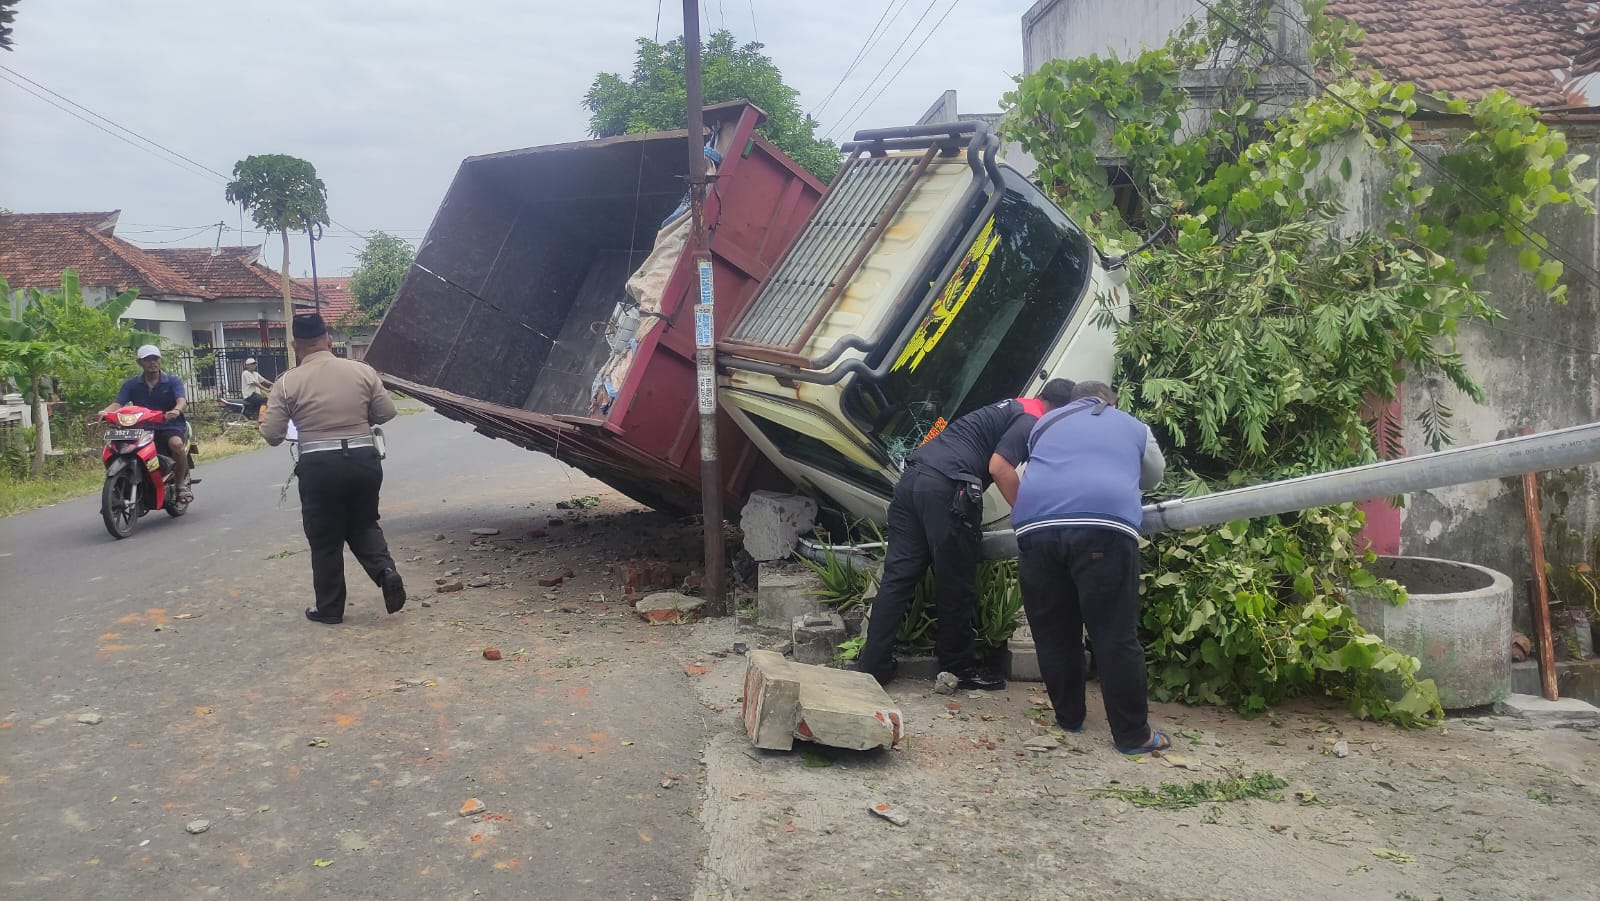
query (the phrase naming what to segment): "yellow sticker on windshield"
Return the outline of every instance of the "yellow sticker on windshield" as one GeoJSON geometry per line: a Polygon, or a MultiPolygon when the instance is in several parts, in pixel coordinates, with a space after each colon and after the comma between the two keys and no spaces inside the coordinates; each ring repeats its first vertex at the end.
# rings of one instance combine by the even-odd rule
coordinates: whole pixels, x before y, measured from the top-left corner
{"type": "Polygon", "coordinates": [[[994,231],[995,219],[991,216],[966,254],[938,299],[934,304],[893,366],[891,372],[904,367],[913,372],[936,346],[972,294],[988,266],[1000,238],[994,231]]]}

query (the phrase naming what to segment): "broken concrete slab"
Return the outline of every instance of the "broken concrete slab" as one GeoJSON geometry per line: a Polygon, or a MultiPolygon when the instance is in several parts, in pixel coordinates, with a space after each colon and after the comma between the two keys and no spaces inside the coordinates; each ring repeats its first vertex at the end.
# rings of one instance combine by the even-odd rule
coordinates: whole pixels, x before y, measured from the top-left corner
{"type": "Polygon", "coordinates": [[[811,498],[799,495],[759,490],[752,493],[739,515],[745,550],[757,561],[774,561],[790,558],[799,536],[813,532],[818,506],[811,498]]]}
{"type": "Polygon", "coordinates": [[[1561,698],[1552,702],[1538,695],[1518,694],[1512,693],[1497,706],[1507,715],[1527,720],[1538,728],[1574,728],[1587,729],[1600,728],[1600,708],[1578,698],[1561,698]]]}
{"type": "Polygon", "coordinates": [[[1037,649],[1031,633],[1031,629],[1025,619],[1007,642],[1004,661],[1007,678],[1013,681],[1042,682],[1042,674],[1039,666],[1037,649]]]}
{"type": "Polygon", "coordinates": [[[635,610],[640,616],[653,625],[666,624],[681,624],[697,621],[701,616],[705,603],[704,599],[670,591],[649,594],[635,604],[635,610]]]}
{"type": "Polygon", "coordinates": [[[760,628],[772,630],[788,634],[796,617],[821,612],[821,604],[817,594],[823,587],[820,577],[810,569],[798,564],[760,563],[758,567],[756,625],[760,628]]]}
{"type": "Polygon", "coordinates": [[[903,734],[901,713],[879,684],[868,674],[792,662],[771,651],[751,651],[744,684],[743,716],[749,736],[756,747],[774,750],[791,750],[796,738],[834,747],[857,750],[896,746],[903,734]]]}
{"type": "Polygon", "coordinates": [[[791,629],[791,638],[794,658],[797,662],[816,665],[826,664],[832,661],[839,645],[846,641],[847,631],[842,618],[837,612],[828,611],[820,613],[809,613],[793,618],[791,629]]]}

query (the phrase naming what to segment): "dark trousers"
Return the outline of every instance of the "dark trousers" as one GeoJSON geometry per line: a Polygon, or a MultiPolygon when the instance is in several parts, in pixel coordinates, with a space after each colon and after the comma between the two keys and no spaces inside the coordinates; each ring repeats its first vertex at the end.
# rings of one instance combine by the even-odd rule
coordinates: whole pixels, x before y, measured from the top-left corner
{"type": "Polygon", "coordinates": [[[267,398],[259,392],[254,392],[243,399],[243,416],[250,421],[256,421],[259,417],[260,409],[267,404],[267,398]]]}
{"type": "Polygon", "coordinates": [[[889,508],[887,546],[882,584],[872,605],[867,639],[856,664],[863,671],[879,674],[886,672],[892,656],[897,632],[930,563],[934,569],[937,624],[936,655],[941,669],[955,673],[972,666],[973,622],[975,611],[975,579],[980,556],[980,508],[964,518],[957,514],[954,503],[961,483],[915,464],[907,470],[896,487],[889,508]]]}
{"type": "Polygon", "coordinates": [[[383,474],[379,455],[373,447],[303,454],[297,466],[304,531],[310,546],[316,609],[325,616],[343,617],[346,600],[343,549],[347,544],[369,577],[380,586],[383,572],[394,567],[379,521],[379,497],[383,474]]]}
{"type": "Polygon", "coordinates": [[[1019,536],[1019,579],[1024,605],[1037,651],[1040,670],[1059,723],[1071,729],[1082,724],[1086,713],[1083,633],[1086,627],[1094,646],[1106,715],[1116,745],[1120,748],[1138,747],[1150,739],[1145,653],[1138,637],[1139,610],[1138,581],[1140,563],[1137,540],[1111,528],[1075,528],[1044,529],[1019,536]]]}

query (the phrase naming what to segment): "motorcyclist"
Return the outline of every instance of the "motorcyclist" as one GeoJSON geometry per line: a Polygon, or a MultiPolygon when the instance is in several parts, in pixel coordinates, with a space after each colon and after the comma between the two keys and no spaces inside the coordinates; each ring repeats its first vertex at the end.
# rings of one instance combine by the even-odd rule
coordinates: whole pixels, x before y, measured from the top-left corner
{"type": "Polygon", "coordinates": [[[273,381],[268,379],[258,371],[257,360],[252,357],[244,360],[244,369],[241,375],[241,386],[244,397],[244,416],[251,421],[258,421],[260,411],[267,403],[267,392],[273,387],[273,381]]]}
{"type": "Polygon", "coordinates": [[[188,424],[183,414],[188,404],[182,379],[161,370],[162,357],[160,349],[154,345],[147,344],[140,347],[137,354],[142,373],[125,381],[120,388],[116,401],[103,409],[101,413],[110,412],[129,404],[164,412],[164,425],[154,430],[158,448],[165,448],[174,465],[174,481],[181,500],[190,501],[187,443],[188,424]]]}

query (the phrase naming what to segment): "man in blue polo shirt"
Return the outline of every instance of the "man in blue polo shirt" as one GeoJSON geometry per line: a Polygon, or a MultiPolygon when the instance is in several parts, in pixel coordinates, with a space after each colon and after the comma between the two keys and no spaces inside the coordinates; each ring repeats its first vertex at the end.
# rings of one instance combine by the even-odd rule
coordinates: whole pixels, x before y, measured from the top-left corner
{"type": "Polygon", "coordinates": [[[142,374],[128,379],[121,386],[116,401],[102,412],[108,412],[128,404],[165,412],[164,426],[154,430],[157,448],[164,448],[174,463],[174,480],[182,499],[190,500],[188,475],[187,424],[183,414],[188,404],[182,379],[161,370],[162,359],[160,349],[154,345],[147,344],[140,347],[137,352],[142,374]]]}
{"type": "Polygon", "coordinates": [[[1105,383],[1090,381],[1076,384],[1070,403],[1041,417],[1029,436],[1028,465],[1023,473],[1012,515],[1019,551],[1019,581],[1041,671],[1058,723],[1069,732],[1082,731],[1086,712],[1083,635],[1085,627],[1094,646],[1106,715],[1115,746],[1125,754],[1141,754],[1170,747],[1169,736],[1149,726],[1145,653],[1139,639],[1139,530],[1142,519],[1141,491],[1155,488],[1164,477],[1165,461],[1148,426],[1114,406],[1117,394],[1105,383]]]}

